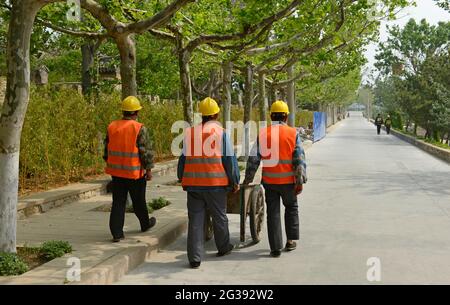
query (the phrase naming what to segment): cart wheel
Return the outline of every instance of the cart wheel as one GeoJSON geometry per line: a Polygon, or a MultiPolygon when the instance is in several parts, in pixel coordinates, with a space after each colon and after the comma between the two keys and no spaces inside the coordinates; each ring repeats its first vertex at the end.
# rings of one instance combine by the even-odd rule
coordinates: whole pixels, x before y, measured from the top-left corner
{"type": "Polygon", "coordinates": [[[264,198],[264,194],[262,189],[259,185],[259,187],[255,187],[251,197],[252,202],[251,203],[249,217],[250,215],[250,229],[252,238],[254,243],[257,243],[261,240],[260,235],[264,221],[265,209],[264,198]]]}
{"type": "Polygon", "coordinates": [[[208,241],[212,239],[213,237],[213,229],[212,220],[211,216],[207,210],[205,213],[204,229],[204,233],[205,241],[208,241]]]}

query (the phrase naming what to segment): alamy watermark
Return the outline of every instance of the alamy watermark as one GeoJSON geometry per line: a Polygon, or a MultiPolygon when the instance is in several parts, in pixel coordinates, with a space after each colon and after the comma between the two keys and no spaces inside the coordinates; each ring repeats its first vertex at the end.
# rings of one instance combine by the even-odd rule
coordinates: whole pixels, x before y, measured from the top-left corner
{"type": "Polygon", "coordinates": [[[77,257],[69,257],[66,263],[66,266],[71,267],[67,270],[66,275],[66,282],[70,283],[73,282],[80,282],[81,280],[81,260],[77,257]]]}
{"type": "Polygon", "coordinates": [[[376,257],[372,257],[368,259],[366,264],[369,268],[366,273],[367,281],[372,282],[380,282],[381,280],[381,262],[380,258],[376,257]]]}
{"type": "Polygon", "coordinates": [[[67,0],[67,4],[69,7],[68,12],[67,10],[66,16],[68,21],[78,22],[81,21],[81,7],[80,0],[67,0]]]}

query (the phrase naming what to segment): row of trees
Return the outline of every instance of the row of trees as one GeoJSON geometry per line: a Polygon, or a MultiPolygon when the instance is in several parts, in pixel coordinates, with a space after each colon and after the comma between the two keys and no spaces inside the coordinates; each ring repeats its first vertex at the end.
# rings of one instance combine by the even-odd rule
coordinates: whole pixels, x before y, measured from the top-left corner
{"type": "MultiPolygon", "coordinates": [[[[7,90],[0,121],[0,251],[15,252],[16,216],[20,137],[29,99],[31,54],[55,51],[59,54],[78,44],[82,51],[82,75],[84,91],[89,92],[95,55],[102,48],[119,57],[123,96],[139,94],[138,80],[145,85],[149,73],[164,74],[166,70],[173,76],[176,71],[186,121],[193,122],[193,97],[210,95],[222,101],[225,122],[229,120],[234,88],[238,87],[243,91],[244,121],[249,121],[253,104],[259,104],[261,119],[266,120],[267,102],[281,96],[287,99],[293,111],[290,121],[295,117],[295,94],[306,102],[317,101],[326,104],[340,98],[342,102],[351,100],[349,93],[355,91],[359,84],[360,67],[365,62],[362,56],[363,46],[376,37],[380,18],[394,17],[396,9],[408,5],[408,0],[357,1],[353,0],[306,1],[302,0],[175,0],[171,1],[103,0],[81,0],[81,21],[66,18],[71,9],[65,0],[1,0],[2,20],[7,22],[9,28],[6,42],[7,90]],[[157,51],[155,55],[164,62],[170,62],[170,67],[161,66],[155,71],[147,71],[145,61],[153,54],[137,53],[141,44],[141,50],[157,51]],[[57,40],[59,49],[54,48],[57,40]]],[[[174,84],[162,84],[168,88],[174,84]]]]}
{"type": "Polygon", "coordinates": [[[413,124],[416,134],[418,125],[426,130],[426,137],[442,141],[450,134],[450,22],[442,22],[435,26],[428,24],[425,19],[418,23],[411,18],[404,28],[394,27],[389,30],[390,37],[386,42],[381,44],[377,56],[377,68],[382,72],[375,83],[375,103],[385,111],[403,119],[408,127],[413,124]]]}

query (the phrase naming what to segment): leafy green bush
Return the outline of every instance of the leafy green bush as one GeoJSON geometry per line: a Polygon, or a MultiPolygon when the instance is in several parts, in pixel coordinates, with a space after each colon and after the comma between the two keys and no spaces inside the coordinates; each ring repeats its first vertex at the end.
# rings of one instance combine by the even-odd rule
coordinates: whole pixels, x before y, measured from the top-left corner
{"type": "Polygon", "coordinates": [[[314,121],[314,112],[310,111],[300,111],[296,113],[296,121],[297,127],[301,126],[305,128],[308,128],[309,123],[314,121]]]}
{"type": "Polygon", "coordinates": [[[162,197],[161,197],[157,199],[153,199],[149,204],[153,209],[154,210],[158,210],[167,206],[171,204],[171,202],[166,199],[162,197]]]}
{"type": "MultiPolygon", "coordinates": [[[[106,133],[107,127],[111,121],[121,118],[120,104],[121,100],[120,92],[115,92],[111,94],[101,94],[89,101],[76,91],[71,89],[33,88],[24,126],[21,142],[20,167],[20,185],[21,191],[31,188],[45,188],[57,184],[65,184],[80,180],[89,175],[103,173],[105,164],[102,158],[103,150],[103,141],[106,133]]],[[[171,141],[177,134],[171,134],[171,127],[174,122],[183,119],[183,113],[181,103],[163,103],[151,106],[148,101],[142,100],[144,108],[140,114],[139,120],[147,126],[152,136],[156,161],[171,156],[171,141]]]]}
{"type": "Polygon", "coordinates": [[[18,257],[17,254],[7,253],[0,253],[0,276],[7,276],[20,275],[28,271],[28,267],[27,264],[18,257]]]}
{"type": "Polygon", "coordinates": [[[43,256],[47,259],[51,260],[62,256],[66,254],[67,253],[71,253],[72,251],[72,247],[68,242],[64,241],[48,241],[43,244],[40,250],[43,256]]]}

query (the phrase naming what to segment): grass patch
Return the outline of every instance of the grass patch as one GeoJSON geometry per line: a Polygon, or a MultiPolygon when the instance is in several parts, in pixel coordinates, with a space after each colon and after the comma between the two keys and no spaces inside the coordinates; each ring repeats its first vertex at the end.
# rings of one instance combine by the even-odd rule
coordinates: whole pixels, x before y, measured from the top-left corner
{"type": "Polygon", "coordinates": [[[40,249],[41,253],[46,259],[51,260],[55,258],[61,257],[67,253],[71,253],[72,251],[72,247],[68,242],[64,241],[49,241],[44,243],[40,249]]]}
{"type": "Polygon", "coordinates": [[[422,137],[424,136],[417,136],[412,133],[402,130],[395,128],[394,130],[403,134],[425,142],[434,146],[436,146],[445,149],[450,150],[450,146],[446,144],[440,142],[433,139],[422,137]]]}
{"type": "MultiPolygon", "coordinates": [[[[159,197],[159,198],[151,200],[152,201],[147,202],[147,207],[149,214],[153,213],[155,211],[163,208],[171,204],[171,202],[163,197],[159,197]]],[[[111,204],[106,204],[94,209],[94,211],[105,212],[111,212],[111,208],[112,208],[111,204]]],[[[134,213],[134,211],[132,206],[127,206],[126,209],[126,213],[134,213]]]]}
{"type": "Polygon", "coordinates": [[[29,269],[28,265],[25,262],[18,254],[8,253],[0,253],[0,276],[8,276],[19,275],[24,273],[28,271],[29,269]]]}
{"type": "Polygon", "coordinates": [[[17,253],[0,253],[0,276],[13,276],[20,275],[26,272],[42,265],[56,258],[63,256],[64,254],[72,252],[72,247],[68,242],[62,241],[49,241],[44,243],[41,247],[30,247],[26,246],[17,248],[17,253]]]}

